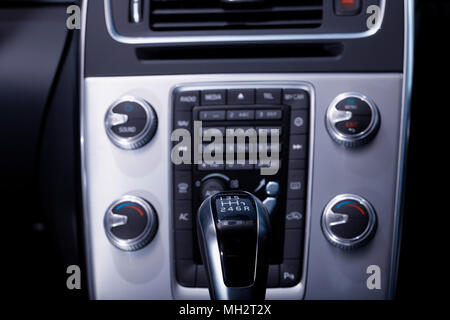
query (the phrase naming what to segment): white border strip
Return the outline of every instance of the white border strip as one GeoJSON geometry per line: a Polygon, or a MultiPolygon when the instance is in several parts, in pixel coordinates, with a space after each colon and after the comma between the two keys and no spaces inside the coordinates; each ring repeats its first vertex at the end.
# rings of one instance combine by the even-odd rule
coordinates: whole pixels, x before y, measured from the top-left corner
{"type": "Polygon", "coordinates": [[[369,37],[378,32],[381,28],[385,16],[386,0],[380,0],[381,16],[382,17],[375,27],[362,32],[350,33],[330,33],[308,34],[276,34],[270,35],[266,34],[254,35],[231,35],[189,36],[143,37],[137,37],[125,36],[118,33],[113,23],[111,0],[104,0],[105,16],[107,29],[110,36],[118,42],[126,44],[157,44],[190,43],[206,43],[229,42],[250,42],[257,41],[261,42],[282,41],[318,40],[355,39],[369,37]]]}
{"type": "Polygon", "coordinates": [[[90,228],[90,223],[88,205],[89,190],[88,189],[85,146],[85,135],[84,120],[85,96],[84,89],[85,85],[84,80],[85,56],[85,42],[86,34],[87,14],[88,0],[82,0],[82,25],[79,48],[80,52],[80,75],[79,84],[80,96],[79,98],[80,104],[79,108],[80,112],[80,144],[81,166],[82,207],[83,211],[83,228],[85,256],[87,287],[88,295],[90,299],[95,299],[94,286],[93,260],[90,245],[90,233],[88,229],[90,228]]]}
{"type": "Polygon", "coordinates": [[[414,4],[414,0],[405,0],[405,29],[404,60],[403,99],[401,116],[400,139],[397,169],[397,180],[395,200],[395,210],[392,247],[392,254],[390,272],[390,288],[388,288],[388,295],[389,299],[395,298],[399,260],[400,246],[401,242],[403,206],[404,185],[409,137],[410,114],[414,61],[414,17],[415,11],[414,4]]]}

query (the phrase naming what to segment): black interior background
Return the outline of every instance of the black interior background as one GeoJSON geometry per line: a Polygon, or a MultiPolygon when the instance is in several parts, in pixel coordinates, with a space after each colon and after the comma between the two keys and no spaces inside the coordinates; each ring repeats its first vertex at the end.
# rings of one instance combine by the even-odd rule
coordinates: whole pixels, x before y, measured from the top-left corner
{"type": "MultiPolygon", "coordinates": [[[[1,125],[0,190],[2,205],[2,225],[4,282],[11,288],[8,292],[12,295],[42,299],[87,298],[85,281],[80,292],[66,290],[66,267],[71,264],[84,266],[82,244],[80,185],[78,86],[79,63],[78,48],[79,32],[66,30],[62,33],[56,29],[45,27],[50,21],[59,22],[66,17],[66,5],[77,1],[16,1],[0,1],[0,87],[1,125]]],[[[439,293],[433,289],[439,287],[446,277],[445,257],[449,254],[446,242],[439,239],[438,226],[447,223],[448,210],[441,205],[448,189],[445,171],[437,164],[446,158],[445,148],[448,144],[447,119],[442,115],[449,107],[446,69],[449,57],[447,46],[449,29],[450,7],[448,0],[418,0],[416,8],[416,46],[415,71],[406,185],[405,211],[397,298],[405,300],[411,298],[429,299],[439,297],[439,293]],[[444,243],[444,251],[438,247],[444,243]]]]}

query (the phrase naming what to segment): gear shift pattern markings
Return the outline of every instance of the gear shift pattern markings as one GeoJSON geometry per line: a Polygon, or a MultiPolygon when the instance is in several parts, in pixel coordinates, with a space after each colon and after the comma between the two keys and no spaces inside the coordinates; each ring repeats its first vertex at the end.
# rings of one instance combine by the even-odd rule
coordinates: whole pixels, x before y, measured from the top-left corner
{"type": "Polygon", "coordinates": [[[197,224],[199,245],[203,261],[206,268],[210,286],[211,299],[228,300],[234,299],[243,300],[264,299],[266,290],[269,260],[268,256],[271,234],[270,219],[266,208],[259,199],[247,192],[224,192],[218,193],[206,199],[199,208],[197,224]]]}
{"type": "Polygon", "coordinates": [[[215,213],[216,217],[215,222],[218,234],[219,248],[221,253],[224,281],[227,286],[239,287],[248,286],[252,284],[254,280],[255,262],[257,246],[257,218],[254,203],[247,195],[236,195],[234,196],[220,196],[215,198],[215,213]]]}

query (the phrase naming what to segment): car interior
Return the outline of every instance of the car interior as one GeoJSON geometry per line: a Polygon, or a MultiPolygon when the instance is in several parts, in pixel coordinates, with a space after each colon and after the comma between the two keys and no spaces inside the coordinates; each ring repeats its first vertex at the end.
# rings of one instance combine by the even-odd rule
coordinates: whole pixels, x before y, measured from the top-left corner
{"type": "Polygon", "coordinates": [[[444,142],[438,135],[446,120],[436,112],[446,83],[435,76],[448,58],[444,44],[450,10],[450,1],[398,0],[8,0],[0,2],[0,96],[2,115],[1,193],[8,222],[6,238],[18,243],[6,244],[4,281],[11,287],[11,295],[42,299],[121,300],[400,300],[433,292],[424,286],[439,283],[431,263],[437,259],[433,247],[433,205],[436,185],[429,179],[443,176],[433,161],[444,142]]]}

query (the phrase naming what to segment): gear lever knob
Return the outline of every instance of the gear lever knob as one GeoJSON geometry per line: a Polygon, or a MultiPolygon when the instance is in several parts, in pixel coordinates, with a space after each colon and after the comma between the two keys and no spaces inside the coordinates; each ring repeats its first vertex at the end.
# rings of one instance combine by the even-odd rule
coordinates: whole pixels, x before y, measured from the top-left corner
{"type": "Polygon", "coordinates": [[[238,192],[221,192],[211,196],[202,203],[198,211],[197,220],[197,225],[199,245],[203,261],[205,265],[209,282],[210,297],[215,300],[263,300],[265,296],[267,280],[269,251],[271,232],[270,219],[266,208],[259,199],[247,192],[238,192]]]}

